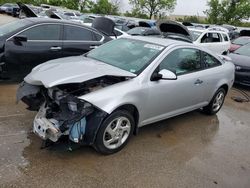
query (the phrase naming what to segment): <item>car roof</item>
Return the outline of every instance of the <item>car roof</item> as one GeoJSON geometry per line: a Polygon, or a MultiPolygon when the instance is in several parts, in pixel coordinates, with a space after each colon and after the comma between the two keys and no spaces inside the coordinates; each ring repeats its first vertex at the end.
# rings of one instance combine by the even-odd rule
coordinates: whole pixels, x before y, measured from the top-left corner
{"type": "Polygon", "coordinates": [[[204,33],[202,32],[210,32],[214,33],[212,32],[219,33],[228,34],[225,32],[220,30],[212,29],[204,29],[200,28],[202,29],[197,29],[192,27],[188,27],[188,30],[193,31],[200,32],[204,33]]]}
{"type": "Polygon", "coordinates": [[[206,29],[202,29],[202,28],[199,29],[191,27],[188,27],[188,30],[193,31],[201,32],[208,31],[206,29]]]}
{"type": "Polygon", "coordinates": [[[25,18],[23,19],[27,20],[31,22],[31,24],[39,23],[37,24],[42,23],[55,23],[68,24],[82,27],[89,28],[95,31],[100,32],[94,28],[90,26],[75,22],[74,22],[70,20],[64,20],[51,18],[47,18],[33,17],[35,18],[31,17],[33,18],[25,18]]]}
{"type": "Polygon", "coordinates": [[[181,41],[177,40],[176,40],[165,38],[146,36],[125,36],[127,37],[122,37],[124,38],[133,39],[142,41],[150,43],[158,44],[162,46],[166,47],[173,44],[178,45],[186,45],[193,46],[193,44],[191,43],[181,41]]]}
{"type": "Polygon", "coordinates": [[[31,17],[33,18],[24,18],[27,20],[32,22],[33,23],[45,23],[49,22],[50,23],[65,23],[77,25],[81,26],[85,26],[84,25],[74,22],[73,22],[69,20],[63,20],[51,18],[47,18],[33,17],[35,18],[31,17]]]}

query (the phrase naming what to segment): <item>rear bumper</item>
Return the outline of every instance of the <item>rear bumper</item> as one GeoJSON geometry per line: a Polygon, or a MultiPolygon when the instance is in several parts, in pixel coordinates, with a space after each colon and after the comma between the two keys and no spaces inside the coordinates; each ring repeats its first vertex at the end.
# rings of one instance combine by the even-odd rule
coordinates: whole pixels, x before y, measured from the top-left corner
{"type": "Polygon", "coordinates": [[[249,86],[250,86],[250,72],[235,72],[235,83],[238,84],[249,86]]]}

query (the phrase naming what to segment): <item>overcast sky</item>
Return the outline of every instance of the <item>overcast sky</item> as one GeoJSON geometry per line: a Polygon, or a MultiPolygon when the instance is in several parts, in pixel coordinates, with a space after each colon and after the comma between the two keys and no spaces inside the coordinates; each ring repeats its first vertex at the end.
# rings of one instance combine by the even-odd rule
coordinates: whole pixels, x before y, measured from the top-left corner
{"type": "MultiPolygon", "coordinates": [[[[177,4],[173,13],[170,14],[183,15],[195,15],[199,14],[199,16],[203,16],[204,15],[203,11],[207,9],[206,8],[207,0],[177,0],[177,4]]],[[[121,0],[121,4],[120,7],[123,13],[124,12],[127,10],[130,10],[131,8],[128,2],[130,0],[121,0]]]]}

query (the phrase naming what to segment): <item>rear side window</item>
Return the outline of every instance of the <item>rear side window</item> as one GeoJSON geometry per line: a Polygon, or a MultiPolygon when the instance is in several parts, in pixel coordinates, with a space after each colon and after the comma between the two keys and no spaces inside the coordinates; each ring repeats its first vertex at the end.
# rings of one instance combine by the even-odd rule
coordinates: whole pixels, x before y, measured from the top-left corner
{"type": "Polygon", "coordinates": [[[79,27],[74,26],[70,26],[66,25],[64,27],[64,40],[82,41],[93,41],[93,32],[87,29],[79,27]]]}
{"type": "Polygon", "coordinates": [[[206,68],[209,68],[221,65],[220,61],[216,59],[216,58],[211,55],[204,52],[203,53],[203,61],[205,65],[206,68]]]}
{"type": "Polygon", "coordinates": [[[226,34],[222,33],[224,40],[225,41],[229,41],[228,36],[226,34]]]}
{"type": "Polygon", "coordinates": [[[221,42],[221,40],[222,42],[221,37],[219,33],[207,33],[202,37],[201,42],[202,43],[210,43],[221,42]]]}
{"type": "Polygon", "coordinates": [[[61,27],[60,25],[49,24],[47,25],[42,25],[36,26],[25,31],[20,34],[26,36],[28,40],[58,40],[60,39],[60,35],[61,27]]]}
{"type": "Polygon", "coordinates": [[[178,75],[186,74],[189,73],[197,71],[201,69],[201,55],[200,51],[195,49],[189,48],[183,48],[172,51],[165,59],[164,59],[160,65],[159,69],[161,70],[166,69],[176,73],[178,75]]]}

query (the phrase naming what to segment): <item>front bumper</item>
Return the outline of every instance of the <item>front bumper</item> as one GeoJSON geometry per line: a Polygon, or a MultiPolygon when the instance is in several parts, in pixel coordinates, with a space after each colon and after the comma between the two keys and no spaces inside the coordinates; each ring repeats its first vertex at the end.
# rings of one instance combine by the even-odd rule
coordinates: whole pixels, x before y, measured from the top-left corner
{"type": "Polygon", "coordinates": [[[250,72],[237,72],[236,70],[235,75],[235,82],[236,84],[240,84],[248,86],[250,86],[250,72]]]}
{"type": "MultiPolygon", "coordinates": [[[[51,141],[55,142],[59,139],[62,134],[60,130],[59,131],[59,126],[60,126],[58,121],[54,119],[47,119],[45,116],[46,112],[46,108],[43,106],[42,106],[36,116],[33,123],[33,132],[43,139],[44,140],[50,139],[51,141]]],[[[63,133],[66,134],[66,133],[67,132],[63,133]]]]}

